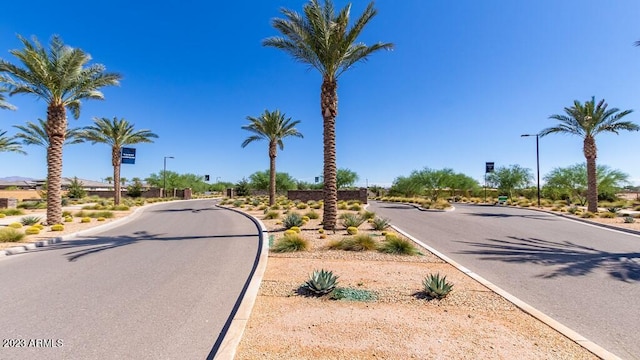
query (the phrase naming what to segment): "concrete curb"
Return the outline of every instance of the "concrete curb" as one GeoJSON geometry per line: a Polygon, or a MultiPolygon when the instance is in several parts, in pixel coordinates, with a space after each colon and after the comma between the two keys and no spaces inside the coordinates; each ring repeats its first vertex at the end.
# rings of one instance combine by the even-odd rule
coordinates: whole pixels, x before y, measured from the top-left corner
{"type": "Polygon", "coordinates": [[[525,312],[544,323],[600,358],[607,360],[622,360],[619,357],[587,339],[571,329],[555,320],[528,304],[504,290],[463,266],[430,246],[415,238],[411,235],[396,226],[391,225],[392,228],[415,242],[438,257],[456,268],[465,274],[513,304],[525,312]]]}
{"type": "Polygon", "coordinates": [[[240,342],[249,319],[258,294],[259,289],[267,267],[269,251],[269,245],[268,232],[265,225],[258,219],[248,214],[229,208],[223,207],[218,205],[219,207],[245,215],[254,221],[254,223],[259,224],[259,230],[263,235],[263,239],[261,251],[258,263],[241,302],[230,324],[219,348],[215,355],[214,360],[234,359],[240,342]]]}

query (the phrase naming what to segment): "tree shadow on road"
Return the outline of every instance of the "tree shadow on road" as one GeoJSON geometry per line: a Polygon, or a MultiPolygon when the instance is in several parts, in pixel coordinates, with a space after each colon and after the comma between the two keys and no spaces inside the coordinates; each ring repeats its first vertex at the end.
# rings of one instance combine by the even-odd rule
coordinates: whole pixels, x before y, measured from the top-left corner
{"type": "Polygon", "coordinates": [[[468,250],[459,252],[464,254],[485,255],[480,259],[489,260],[497,260],[507,262],[529,263],[553,267],[549,272],[540,276],[546,278],[552,278],[560,276],[584,276],[598,269],[605,271],[608,275],[615,279],[626,282],[640,281],[640,252],[629,252],[617,253],[603,251],[580,245],[567,241],[559,243],[535,238],[522,238],[511,236],[506,239],[487,239],[491,243],[464,242],[478,250],[468,250]]]}
{"type": "Polygon", "coordinates": [[[69,262],[73,262],[85,256],[95,254],[125,246],[147,241],[181,241],[226,238],[258,237],[258,233],[252,234],[231,234],[213,235],[191,236],[185,236],[175,237],[162,234],[153,234],[146,231],[141,231],[125,236],[105,236],[85,237],[75,240],[71,240],[65,241],[42,248],[40,248],[36,251],[48,251],[64,249],[75,250],[64,253],[69,262]]]}

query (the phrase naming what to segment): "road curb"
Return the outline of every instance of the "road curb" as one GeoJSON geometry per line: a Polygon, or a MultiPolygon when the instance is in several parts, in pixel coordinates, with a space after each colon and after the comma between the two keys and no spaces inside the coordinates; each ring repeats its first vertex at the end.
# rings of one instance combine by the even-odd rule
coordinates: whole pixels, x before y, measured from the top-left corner
{"type": "Polygon", "coordinates": [[[265,225],[258,219],[246,213],[230,208],[217,205],[220,208],[236,212],[245,216],[253,221],[258,228],[262,242],[259,256],[249,283],[242,297],[242,299],[226,330],[223,334],[223,339],[217,349],[214,347],[211,354],[207,359],[221,360],[232,359],[234,358],[248,322],[254,305],[258,295],[259,289],[267,267],[269,248],[268,232],[265,225]]]}
{"type": "Polygon", "coordinates": [[[393,229],[407,237],[435,255],[495,293],[530,315],[539,320],[600,358],[607,360],[621,360],[621,358],[594,343],[578,333],[550,317],[494,284],[458,263],[442,253],[421,241],[394,225],[390,225],[393,229]]]}

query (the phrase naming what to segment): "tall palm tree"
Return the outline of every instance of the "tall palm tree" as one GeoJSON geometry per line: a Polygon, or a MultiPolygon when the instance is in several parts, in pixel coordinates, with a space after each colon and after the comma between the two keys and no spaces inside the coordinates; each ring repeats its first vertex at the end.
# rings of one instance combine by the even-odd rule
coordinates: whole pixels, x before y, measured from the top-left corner
{"type": "MultiPolygon", "coordinates": [[[[34,145],[41,146],[46,148],[50,145],[49,138],[46,131],[46,121],[42,119],[38,118],[38,123],[28,122],[24,125],[14,125],[14,127],[22,131],[16,134],[16,138],[21,139],[23,144],[28,145],[34,145]]],[[[64,145],[77,144],[84,142],[84,139],[78,138],[81,128],[68,128],[66,131],[64,145]]]]}
{"type": "Polygon", "coordinates": [[[118,120],[115,116],[112,120],[105,118],[94,118],[94,125],[85,127],[78,136],[93,143],[102,143],[110,145],[112,149],[112,163],[114,170],[114,204],[119,206],[121,196],[120,192],[121,186],[120,172],[122,147],[126,145],[141,143],[152,143],[152,138],[158,138],[157,135],[146,129],[140,130],[135,130],[133,125],[123,118],[118,120]]]}
{"type": "Polygon", "coordinates": [[[16,137],[5,136],[7,131],[0,131],[0,152],[14,152],[22,154],[27,154],[22,149],[20,143],[16,141],[16,137]]]}
{"type": "MultiPolygon", "coordinates": [[[[7,103],[3,94],[3,92],[5,92],[7,91],[6,87],[0,87],[0,109],[14,110],[17,108],[11,104],[7,103]]],[[[2,80],[1,78],[0,81],[2,80]]]]}
{"type": "Polygon", "coordinates": [[[250,121],[249,125],[242,126],[242,129],[252,132],[253,135],[244,140],[241,146],[245,147],[252,142],[265,139],[269,141],[270,174],[269,191],[269,204],[274,206],[276,193],[276,166],[277,146],[283,151],[283,138],[293,136],[302,138],[304,136],[294,127],[300,122],[299,120],[291,121],[291,118],[285,118],[285,114],[277,110],[272,112],[266,111],[257,118],[249,116],[246,119],[250,121]]]}
{"type": "Polygon", "coordinates": [[[291,55],[295,60],[309,65],[320,72],[323,79],[321,87],[321,113],[323,118],[324,174],[323,196],[324,200],[323,227],[330,230],[335,229],[337,214],[336,152],[335,125],[337,113],[337,78],[358,62],[366,60],[369,55],[379,50],[392,49],[394,44],[379,42],[370,46],[356,41],[363,29],[377,13],[372,1],[349,29],[349,22],[351,5],[349,4],[336,14],[331,0],[325,0],[322,6],[318,0],[312,0],[303,7],[304,15],[288,9],[280,10],[285,18],[272,19],[272,26],[281,33],[282,37],[271,37],[264,40],[263,45],[280,49],[291,55]]]}
{"type": "Polygon", "coordinates": [[[596,165],[597,151],[595,140],[596,135],[603,132],[611,132],[617,134],[622,130],[629,131],[636,131],[640,130],[640,126],[630,121],[620,120],[634,110],[627,110],[621,111],[616,108],[607,109],[608,105],[603,98],[596,105],[594,96],[592,99],[582,104],[576,99],[572,107],[565,107],[565,114],[558,114],[552,115],[548,118],[560,121],[559,125],[544,129],[538,134],[542,137],[554,133],[561,133],[579,136],[583,138],[583,153],[586,159],[587,167],[587,193],[588,211],[593,212],[597,212],[598,206],[598,199],[596,165]]]}
{"type": "Polygon", "coordinates": [[[65,45],[60,37],[53,36],[48,49],[45,49],[35,37],[30,41],[19,35],[18,37],[25,49],[16,49],[10,51],[21,63],[21,67],[0,59],[0,81],[6,84],[12,95],[24,93],[33,95],[47,103],[46,131],[49,141],[47,152],[47,164],[48,168],[47,181],[48,185],[47,198],[47,224],[62,223],[61,185],[62,165],[62,150],[67,132],[67,110],[70,110],[75,119],[80,117],[81,100],[95,99],[102,100],[104,96],[100,89],[106,86],[118,85],[121,75],[114,73],[108,73],[102,64],[89,64],[91,56],[82,50],[65,45]]]}

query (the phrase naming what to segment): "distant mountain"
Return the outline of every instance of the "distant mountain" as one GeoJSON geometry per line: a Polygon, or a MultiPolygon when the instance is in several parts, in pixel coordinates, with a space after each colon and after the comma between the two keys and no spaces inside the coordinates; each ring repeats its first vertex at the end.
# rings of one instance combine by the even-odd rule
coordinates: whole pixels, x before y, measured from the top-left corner
{"type": "Polygon", "coordinates": [[[0,181],[7,182],[11,182],[28,181],[32,181],[36,179],[23,177],[17,176],[10,176],[12,177],[8,177],[0,178],[0,181]]]}

